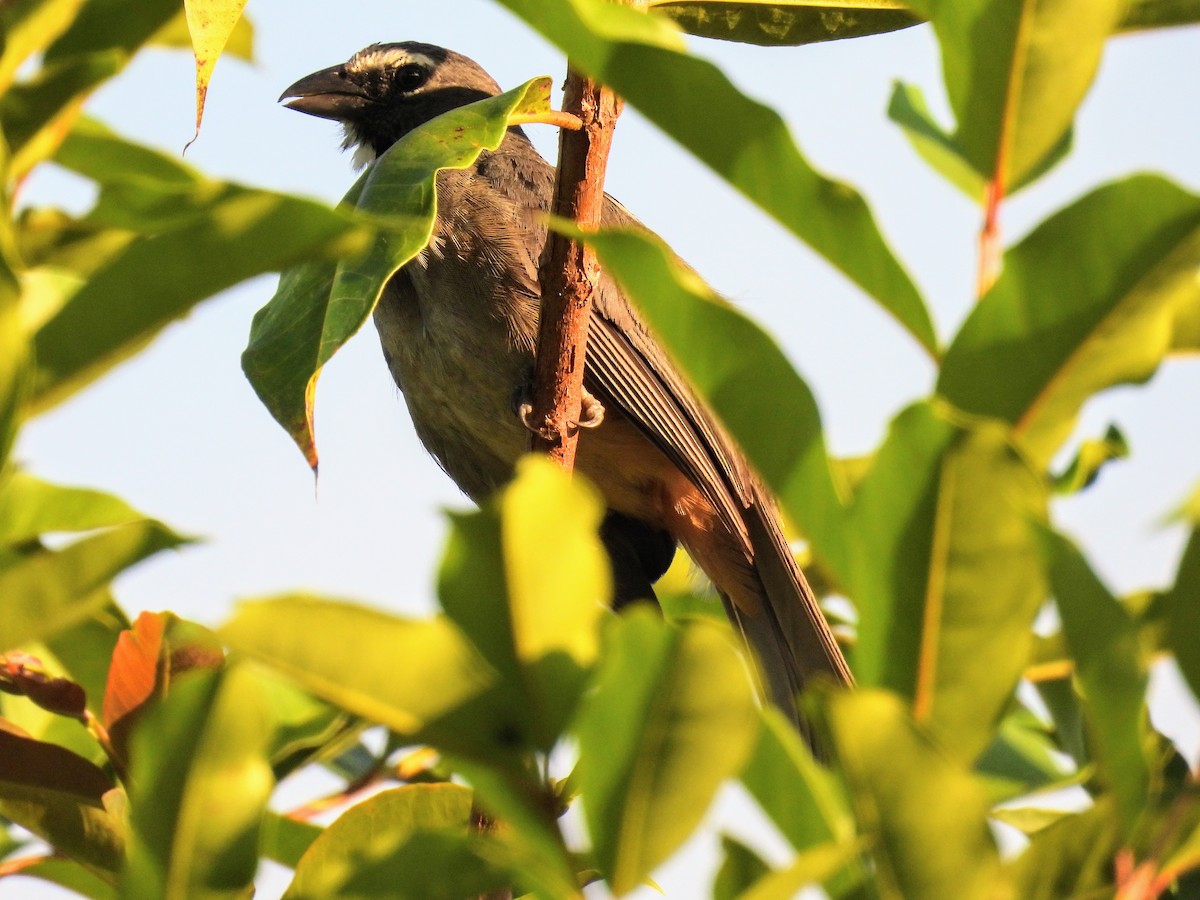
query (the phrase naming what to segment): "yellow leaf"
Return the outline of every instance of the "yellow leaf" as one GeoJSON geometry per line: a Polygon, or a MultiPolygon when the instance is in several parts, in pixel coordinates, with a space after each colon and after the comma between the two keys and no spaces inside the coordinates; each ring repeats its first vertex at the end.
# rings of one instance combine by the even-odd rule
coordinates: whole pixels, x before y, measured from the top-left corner
{"type": "Polygon", "coordinates": [[[196,131],[188,146],[198,138],[209,83],[216,64],[241,16],[246,0],[184,0],[185,12],[196,62],[196,131]]]}

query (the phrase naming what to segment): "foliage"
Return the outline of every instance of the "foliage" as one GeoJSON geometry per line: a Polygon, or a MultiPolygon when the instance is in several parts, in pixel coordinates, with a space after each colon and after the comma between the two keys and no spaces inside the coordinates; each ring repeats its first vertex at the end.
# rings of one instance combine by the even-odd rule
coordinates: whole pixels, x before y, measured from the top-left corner
{"type": "Polygon", "coordinates": [[[775,712],[758,708],[735,636],[687,599],[668,620],[639,607],[614,617],[603,608],[610,577],[596,531],[603,508],[590,488],[536,458],[482,511],[456,515],[438,581],[442,615],[405,620],[351,602],[297,592],[245,603],[216,633],[162,612],[128,621],[108,589],[117,573],[188,539],[104,492],[45,483],[8,458],[18,428],[143,348],[162,328],[217,291],[258,273],[284,270],[276,296],[255,319],[243,366],[258,394],[315,467],[312,403],[318,371],[367,319],[387,278],[429,241],[436,171],[469,164],[513,123],[547,112],[545,78],[429,123],[382,157],[338,208],[207,177],[80,114],[88,95],[148,44],[178,45],[185,18],[197,46],[198,116],[220,47],[245,54],[251,34],[237,2],[115,0],[7,0],[0,9],[0,604],[0,755],[1,877],[23,873],[91,898],[248,897],[262,857],[296,870],[286,897],[466,897],[507,890],[535,897],[573,897],[595,879],[622,895],[641,883],[694,832],[720,785],[738,780],[791,846],[793,859],[772,868],[755,848],[728,837],[713,896],[771,900],[819,884],[832,898],[1184,897],[1200,871],[1198,779],[1146,715],[1149,663],[1169,654],[1194,692],[1200,690],[1200,517],[1194,495],[1181,511],[1192,532],[1171,588],[1117,599],[1050,519],[1050,494],[1088,489],[1104,464],[1130,453],[1118,431],[1081,445],[1065,473],[1056,473],[1084,402],[1111,386],[1143,382],[1176,353],[1195,349],[1200,310],[1200,198],[1156,175],[1124,177],[1075,199],[1002,253],[991,225],[1007,193],[1030,188],[1070,150],[1072,121],[1113,34],[1200,21],[1200,4],[1186,0],[916,0],[656,1],[639,10],[598,0],[499,0],[849,277],[940,364],[934,395],[901,411],[868,460],[831,460],[814,397],[772,340],[643,233],[610,231],[586,237],[741,444],[807,543],[815,584],[853,604],[858,618],[847,641],[859,687],[805,697],[822,758],[775,712]],[[761,44],[794,45],[880,33],[929,21],[938,39],[955,127],[938,124],[915,88],[898,85],[889,113],[928,163],[984,206],[979,302],[958,332],[939,344],[923,300],[857,192],[814,171],[775,112],[741,94],[719,69],[687,52],[678,31],[761,44]],[[99,195],[86,215],[14,207],[14,192],[32,168],[53,161],[94,182],[99,195]],[[278,780],[318,765],[346,782],[330,797],[282,817],[266,807],[278,780]],[[1026,834],[1020,853],[1001,855],[992,828],[1002,822],[1026,834]],[[1069,812],[1046,794],[1072,785],[1086,792],[1085,809],[1069,812]],[[379,786],[324,828],[309,819],[379,786]],[[586,840],[560,822],[570,809],[586,823],[586,840]],[[1054,631],[1033,628],[1049,604],[1054,631]]]}

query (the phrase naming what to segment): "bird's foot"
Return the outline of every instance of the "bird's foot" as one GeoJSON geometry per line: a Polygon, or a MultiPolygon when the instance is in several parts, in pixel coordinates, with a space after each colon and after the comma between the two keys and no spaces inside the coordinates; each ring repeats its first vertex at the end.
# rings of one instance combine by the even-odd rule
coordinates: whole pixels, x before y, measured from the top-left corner
{"type": "MultiPolygon", "coordinates": [[[[532,376],[522,382],[514,392],[512,401],[514,413],[525,428],[545,440],[552,442],[559,438],[556,432],[547,421],[534,422],[534,409],[532,401],[532,376]]],[[[603,404],[584,388],[581,397],[581,408],[579,418],[567,424],[567,432],[572,435],[580,429],[590,429],[598,426],[604,421],[605,409],[603,404]]]]}

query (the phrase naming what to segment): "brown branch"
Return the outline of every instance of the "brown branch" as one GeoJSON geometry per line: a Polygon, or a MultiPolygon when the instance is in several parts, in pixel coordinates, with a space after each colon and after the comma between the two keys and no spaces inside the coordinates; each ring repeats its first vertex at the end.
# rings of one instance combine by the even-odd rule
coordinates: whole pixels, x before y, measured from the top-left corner
{"type": "MultiPolygon", "coordinates": [[[[538,269],[542,296],[531,414],[531,449],[544,452],[568,470],[573,467],[581,409],[582,387],[587,327],[593,291],[600,271],[593,252],[577,241],[551,231],[538,269]]],[[[564,88],[564,111],[580,118],[582,129],[560,132],[559,160],[552,211],[555,215],[575,221],[583,229],[595,228],[599,224],[604,202],[604,171],[621,102],[610,92],[571,69],[564,88]]]]}

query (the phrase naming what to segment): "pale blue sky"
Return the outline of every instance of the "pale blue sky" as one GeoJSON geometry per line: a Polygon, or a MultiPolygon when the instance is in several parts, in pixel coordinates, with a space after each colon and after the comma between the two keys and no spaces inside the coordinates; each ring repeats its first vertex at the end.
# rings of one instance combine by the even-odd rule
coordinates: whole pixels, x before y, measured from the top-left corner
{"type": "MultiPolygon", "coordinates": [[[[139,356],[67,404],[24,429],[17,456],[41,477],[110,490],[206,543],[146,564],[118,582],[118,596],[129,611],[168,608],[211,625],[221,622],[235,599],[303,587],[419,615],[431,609],[433,574],[446,528],[439,510],[466,502],[420,449],[369,328],[329,365],[316,396],[321,478],[318,492],[299,453],[261,407],[238,368],[251,317],[274,291],[270,275],[247,283],[206,304],[139,356]]],[[[720,290],[775,333],[818,397],[833,450],[840,454],[866,453],[881,440],[889,417],[930,390],[934,372],[914,343],[845,280],[629,111],[620,123],[607,187],[720,290]]],[[[936,46],[927,27],[886,36],[798,49],[765,49],[692,40],[694,49],[715,59],[744,90],[779,108],[813,163],[864,192],[893,246],[925,293],[944,340],[972,305],[978,210],[924,167],[883,113],[894,78],[917,83],[944,110],[936,46]]],[[[541,73],[562,77],[562,58],[521,22],[483,0],[404,3],[375,1],[253,0],[247,8],[258,29],[258,64],[222,60],[215,73],[204,130],[186,159],[210,175],[336,201],[354,179],[335,126],[281,108],[275,98],[297,77],[335,63],[374,41],[415,39],[448,45],[479,60],[507,88],[541,73]]],[[[1173,361],[1147,388],[1115,390],[1086,409],[1080,433],[1097,436],[1114,420],[1131,440],[1133,460],[1110,467],[1091,491],[1057,506],[1060,524],[1083,543],[1092,562],[1116,591],[1166,583],[1173,572],[1184,533],[1157,523],[1200,478],[1200,359],[1173,361]]],[[[1108,179],[1137,170],[1162,171],[1192,190],[1200,189],[1200,28],[1115,39],[1079,119],[1074,152],[1050,178],[1006,206],[1003,223],[1010,242],[1055,208],[1108,179]]],[[[192,135],[192,62],[185,54],[151,50],[95,98],[89,110],[121,132],[176,154],[192,135]]],[[[682,863],[665,868],[658,878],[670,897],[694,898],[714,858],[710,834],[682,863]]],[[[82,207],[89,196],[84,182],[49,174],[33,177],[22,200],[82,207]]],[[[1180,692],[1168,692],[1163,705],[1195,742],[1197,731],[1180,692]]],[[[745,807],[734,802],[724,816],[724,827],[744,827],[745,807]]],[[[534,138],[552,155],[556,135],[540,126],[534,138]]]]}

